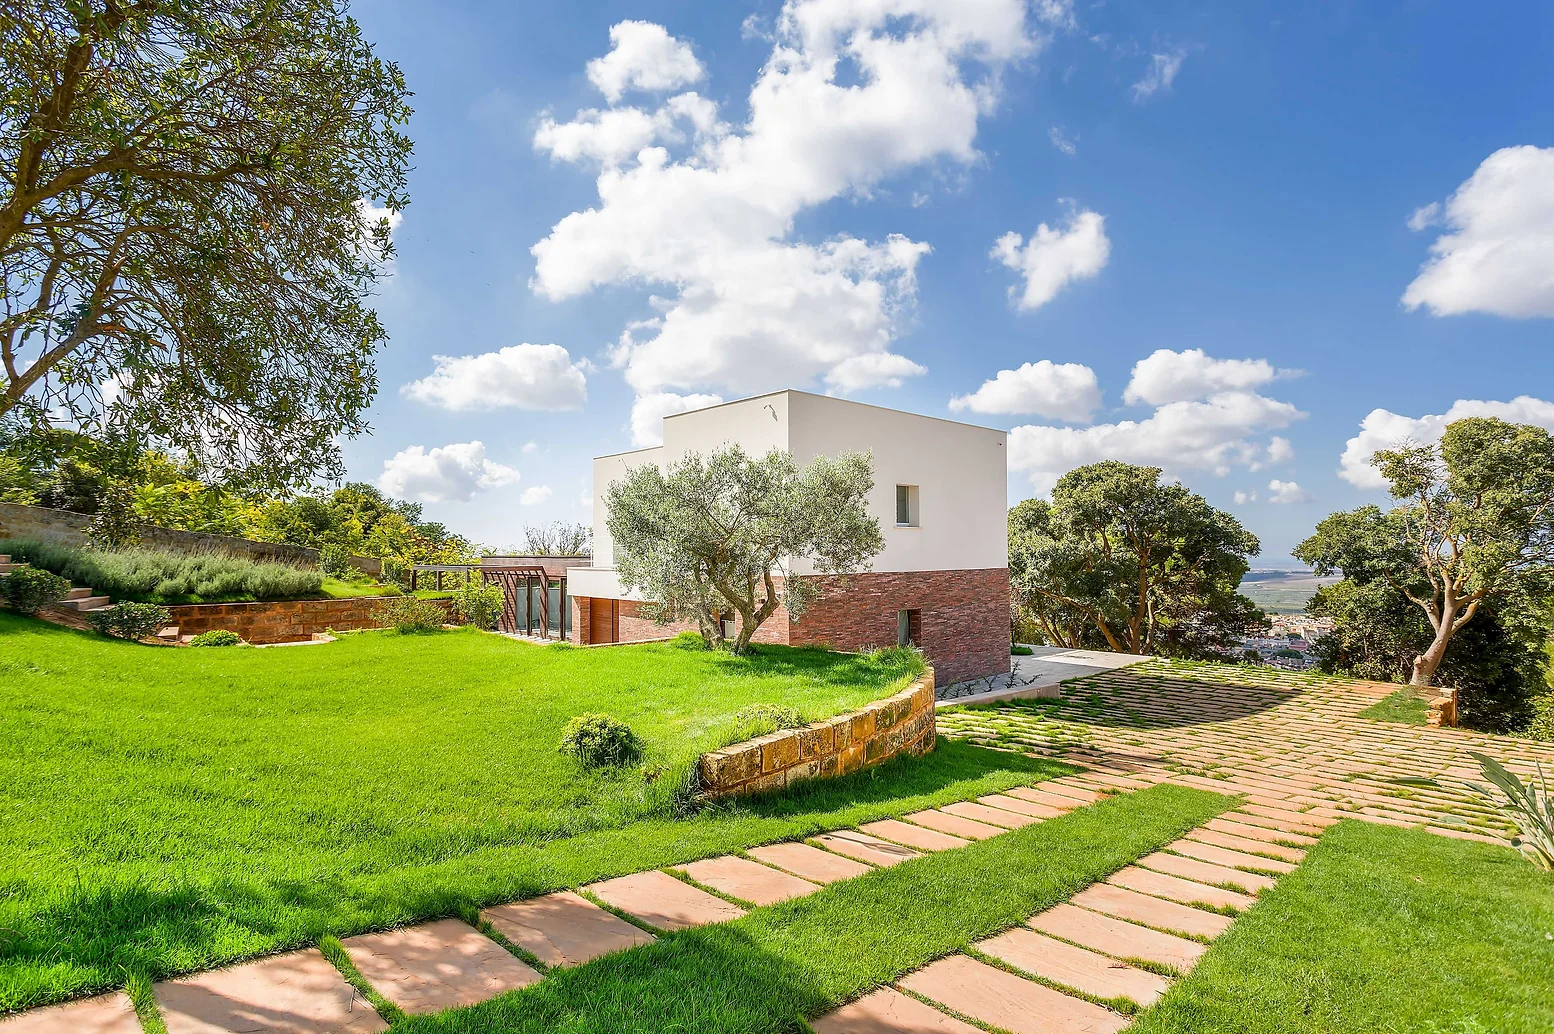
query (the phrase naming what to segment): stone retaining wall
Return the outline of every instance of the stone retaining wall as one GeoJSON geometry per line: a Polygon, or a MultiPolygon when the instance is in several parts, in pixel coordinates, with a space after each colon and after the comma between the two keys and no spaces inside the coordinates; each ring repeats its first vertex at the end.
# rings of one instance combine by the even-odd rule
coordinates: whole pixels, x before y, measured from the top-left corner
{"type": "MultiPolygon", "coordinates": [[[[178,625],[182,635],[192,635],[215,629],[231,630],[250,643],[292,642],[306,640],[329,629],[344,631],[383,627],[382,609],[393,597],[364,597],[346,599],[179,605],[168,607],[171,623],[178,625]]],[[[446,600],[430,601],[451,612],[451,602],[446,600]]]]}
{"type": "Polygon", "coordinates": [[[934,672],[930,667],[910,687],[888,698],[870,703],[857,711],[796,729],[785,730],[703,754],[699,760],[701,790],[712,798],[773,791],[806,779],[836,777],[869,767],[901,754],[921,755],[933,749],[935,741],[934,672]]]}
{"type": "MultiPolygon", "coordinates": [[[[318,550],[284,543],[269,543],[235,537],[177,530],[142,524],[136,526],[141,546],[184,553],[215,552],[262,561],[270,561],[316,567],[319,559],[318,550]]],[[[89,545],[88,532],[92,517],[68,511],[13,503],[0,503],[0,539],[19,538],[46,540],[76,549],[89,545]]],[[[381,575],[381,561],[375,558],[353,556],[350,561],[359,570],[373,577],[381,575]]]]}

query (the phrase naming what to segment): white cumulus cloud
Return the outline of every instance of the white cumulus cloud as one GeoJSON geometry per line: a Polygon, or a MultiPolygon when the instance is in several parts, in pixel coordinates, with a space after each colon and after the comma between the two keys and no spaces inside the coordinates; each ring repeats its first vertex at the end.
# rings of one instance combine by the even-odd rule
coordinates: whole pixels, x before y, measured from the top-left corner
{"type": "Polygon", "coordinates": [[[1258,493],[1255,491],[1236,490],[1233,494],[1234,503],[1239,506],[1257,502],[1258,493]]]}
{"type": "Polygon", "coordinates": [[[435,372],[424,378],[404,385],[400,391],[408,398],[454,411],[487,410],[504,407],[552,411],[578,409],[586,402],[586,378],[582,362],[574,363],[565,347],[554,344],[532,344],[524,343],[473,356],[434,356],[435,372]]]}
{"type": "Polygon", "coordinates": [[[487,457],[484,444],[478,440],[428,449],[418,445],[403,450],[384,462],[384,468],[377,485],[390,495],[428,503],[467,502],[478,492],[517,483],[520,475],[516,469],[494,462],[487,457]]]}
{"type": "Polygon", "coordinates": [[[684,395],[666,392],[661,392],[636,396],[631,413],[632,443],[639,448],[662,444],[662,422],[665,417],[722,403],[724,399],[717,395],[692,393],[684,395]]]}
{"type": "Polygon", "coordinates": [[[1071,422],[1086,422],[1101,403],[1101,392],[1096,375],[1090,367],[1073,363],[1055,364],[1046,359],[1033,363],[1027,362],[1017,369],[1000,371],[995,378],[984,382],[978,390],[968,395],[953,397],[949,404],[953,411],[969,410],[977,413],[1034,415],[1071,422]]]}
{"type": "Polygon", "coordinates": [[[646,21],[626,20],[611,27],[609,31],[612,46],[608,55],[589,61],[586,70],[588,78],[611,103],[615,102],[629,89],[652,92],[672,90],[701,79],[705,73],[690,44],[670,36],[663,26],[646,21]]]}
{"type": "Polygon", "coordinates": [[[551,487],[547,485],[540,485],[527,488],[520,495],[520,505],[531,506],[542,504],[548,501],[554,495],[551,487]]]}
{"type": "Polygon", "coordinates": [[[1269,482],[1268,489],[1268,502],[1275,504],[1293,504],[1308,503],[1314,501],[1312,496],[1296,482],[1274,479],[1269,482]]]}
{"type": "Polygon", "coordinates": [[[1369,462],[1378,450],[1391,449],[1405,443],[1432,444],[1440,440],[1447,425],[1465,417],[1494,417],[1513,423],[1534,424],[1554,431],[1554,403],[1523,395],[1509,401],[1457,400],[1445,413],[1412,418],[1377,407],[1362,420],[1359,433],[1347,441],[1340,460],[1339,475],[1356,486],[1365,489],[1386,489],[1387,482],[1369,462]]]}
{"type": "Polygon", "coordinates": [[[1298,375],[1298,371],[1277,369],[1265,359],[1217,359],[1210,357],[1201,349],[1182,350],[1159,349],[1135,364],[1130,380],[1124,392],[1124,401],[1130,404],[1162,405],[1171,402],[1201,399],[1226,391],[1245,391],[1257,388],[1279,378],[1298,375]]]}
{"type": "Polygon", "coordinates": [[[1437,211],[1426,205],[1409,222],[1417,230],[1440,220],[1447,229],[1430,247],[1431,256],[1402,295],[1403,304],[1410,310],[1424,306],[1436,317],[1478,312],[1507,317],[1554,317],[1554,149],[1525,145],[1505,148],[1492,153],[1437,211]]]}
{"type": "Polygon", "coordinates": [[[1020,311],[1035,310],[1050,301],[1071,282],[1095,276],[1106,266],[1110,252],[1110,243],[1104,232],[1104,217],[1091,210],[1073,212],[1064,227],[1057,228],[1041,223],[1028,241],[1012,230],[995,241],[991,256],[1022,275],[1022,283],[1010,287],[1009,295],[1020,311]]]}
{"type": "MultiPolygon", "coordinates": [[[[571,123],[542,125],[541,150],[598,161],[597,203],[563,217],[532,249],[537,263],[530,287],[541,297],[565,301],[610,284],[663,289],[651,302],[655,312],[628,325],[612,358],[639,395],[717,390],[744,392],[822,381],[836,391],[898,382],[922,369],[890,347],[915,299],[917,267],[929,246],[896,234],[870,241],[844,234],[822,241],[797,239],[794,225],[801,213],[841,197],[865,199],[885,177],[938,162],[973,163],[979,119],[995,107],[1000,71],[1039,47],[1025,0],[983,0],[954,4],[936,0],[788,0],[771,27],[771,53],[748,92],[747,117],[740,124],[722,120],[710,104],[674,117],[628,115],[607,134],[605,112],[584,111],[571,123]]],[[[1067,5],[1050,4],[1043,15],[1061,16],[1067,5]]]]}

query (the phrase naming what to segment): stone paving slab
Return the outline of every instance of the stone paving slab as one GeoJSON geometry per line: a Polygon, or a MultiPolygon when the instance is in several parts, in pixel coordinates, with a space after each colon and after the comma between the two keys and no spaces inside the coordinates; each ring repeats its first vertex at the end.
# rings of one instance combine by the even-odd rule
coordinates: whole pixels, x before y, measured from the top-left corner
{"type": "Polygon", "coordinates": [[[1038,819],[1050,819],[1066,814],[1069,809],[1062,809],[1004,794],[992,794],[977,798],[977,803],[990,807],[1023,815],[1038,819]]]}
{"type": "Polygon", "coordinates": [[[865,997],[811,1022],[810,1026],[814,1034],[984,1034],[979,1029],[947,1015],[907,995],[888,987],[878,989],[865,997]]]}
{"type": "Polygon", "coordinates": [[[861,825],[859,829],[865,833],[899,843],[918,850],[932,852],[965,846],[971,841],[918,825],[894,819],[887,819],[861,825]]]}
{"type": "Polygon", "coordinates": [[[608,904],[660,930],[673,931],[740,918],[746,913],[743,909],[662,872],[648,871],[599,882],[583,888],[608,904]]]}
{"type": "Polygon", "coordinates": [[[1188,905],[1202,905],[1212,907],[1227,907],[1242,911],[1250,907],[1255,900],[1247,894],[1209,885],[1175,875],[1156,872],[1135,866],[1128,866],[1113,875],[1106,881],[1113,885],[1188,905]]]}
{"type": "Polygon", "coordinates": [[[960,802],[941,806],[940,811],[953,816],[1011,829],[1033,824],[1040,821],[1036,818],[973,802],[960,802]]]}
{"type": "Polygon", "coordinates": [[[1041,932],[1120,959],[1136,958],[1166,966],[1184,973],[1189,971],[1207,949],[1206,945],[1088,910],[1069,903],[1062,903],[1031,918],[1027,925],[1041,932]]]}
{"type": "Polygon", "coordinates": [[[802,843],[789,842],[768,845],[749,849],[747,853],[759,861],[785,870],[805,879],[824,884],[859,876],[871,871],[871,867],[855,860],[839,856],[802,843]]]}
{"type": "Polygon", "coordinates": [[[387,1030],[387,1024],[317,949],[308,949],[156,984],[153,988],[168,1034],[365,1034],[387,1030]]]}
{"type": "Polygon", "coordinates": [[[7,1034],[142,1034],[142,1027],[129,998],[124,993],[111,993],[80,1001],[32,1010],[9,1018],[0,1018],[0,1032],[7,1034]]]}
{"type": "Polygon", "coordinates": [[[1286,846],[1255,838],[1249,838],[1215,829],[1201,828],[1188,834],[1183,838],[1251,854],[1261,854],[1289,862],[1297,863],[1304,859],[1304,850],[1286,846]]]}
{"type": "Polygon", "coordinates": [[[482,915],[499,933],[550,967],[575,966],[605,954],[652,941],[652,936],[573,892],[564,891],[483,910],[482,915]]]}
{"type": "Polygon", "coordinates": [[[1317,843],[1315,838],[1249,824],[1226,818],[1214,818],[1204,825],[1206,829],[1269,843],[1279,843],[1297,846],[1308,847],[1317,843]]]}
{"type": "Polygon", "coordinates": [[[731,855],[697,861],[678,868],[698,883],[730,896],[761,906],[774,904],[811,893],[819,889],[818,885],[785,872],[741,857],[731,855]]]}
{"type": "Polygon", "coordinates": [[[1183,839],[1166,846],[1167,850],[1191,858],[1229,867],[1282,874],[1294,871],[1295,864],[1225,848],[1192,840],[1183,839]]]}
{"type": "Polygon", "coordinates": [[[1249,893],[1254,893],[1272,888],[1275,882],[1271,877],[1161,851],[1154,853],[1138,860],[1137,865],[1155,871],[1177,876],[1203,884],[1229,884],[1249,893]]]}
{"type": "Polygon", "coordinates": [[[1262,808],[1255,811],[1248,807],[1243,807],[1227,817],[1246,825],[1258,826],[1288,834],[1298,834],[1319,839],[1329,822],[1319,826],[1311,820],[1302,821],[1262,814],[1273,809],[1262,808]]]}
{"type": "Polygon", "coordinates": [[[981,1022],[1017,1034],[1114,1034],[1130,1024],[1130,1019],[1086,1001],[1071,996],[962,955],[951,955],[903,978],[898,985],[981,1022]]]}
{"type": "Polygon", "coordinates": [[[1069,811],[1081,806],[1083,803],[1071,797],[1049,791],[1041,787],[1012,787],[1002,792],[1006,795],[1033,803],[1046,805],[1060,811],[1069,811]]]}
{"type": "MultiPolygon", "coordinates": [[[[1095,803],[1104,798],[1108,795],[1087,787],[1060,780],[1050,780],[1040,784],[1037,790],[1071,799],[1079,806],[1095,803]]],[[[1011,790],[1006,792],[1015,792],[1011,790]]]]}
{"type": "Polygon", "coordinates": [[[1167,988],[1169,982],[1156,974],[1130,966],[1103,955],[1051,938],[1025,927],[1018,927],[974,945],[978,950],[1022,970],[1093,996],[1105,999],[1126,998],[1142,1008],[1153,1004],[1167,988]]]}
{"type": "Polygon", "coordinates": [[[1120,887],[1102,883],[1092,885],[1072,898],[1072,903],[1087,909],[1170,932],[1212,939],[1225,931],[1233,920],[1228,916],[1153,897],[1120,887]]]}
{"type": "Polygon", "coordinates": [[[347,938],[340,942],[359,971],[380,994],[410,1015],[472,1005],[506,992],[527,986],[543,979],[540,973],[511,954],[504,947],[458,919],[447,919],[425,924],[347,938]]]}
{"type": "Polygon", "coordinates": [[[906,819],[913,823],[954,836],[975,840],[988,839],[1005,831],[1003,828],[964,818],[937,810],[927,810],[905,815],[906,819]]]}
{"type": "Polygon", "coordinates": [[[871,865],[884,867],[921,856],[918,851],[860,832],[846,829],[810,838],[825,849],[871,865]]]}

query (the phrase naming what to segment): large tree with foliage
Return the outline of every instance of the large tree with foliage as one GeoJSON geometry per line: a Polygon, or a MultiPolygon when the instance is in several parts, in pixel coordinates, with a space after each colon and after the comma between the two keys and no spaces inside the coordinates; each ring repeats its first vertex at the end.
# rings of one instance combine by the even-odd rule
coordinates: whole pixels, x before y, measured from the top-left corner
{"type": "Polygon", "coordinates": [[[93,434],[116,429],[173,447],[227,481],[274,487],[339,473],[337,438],[364,430],[362,414],[376,391],[373,355],[387,335],[365,300],[392,250],[388,219],[364,220],[368,199],[403,209],[410,142],[400,131],[410,114],[400,70],[378,58],[337,0],[19,0],[0,11],[0,418],[37,427],[62,413],[93,434]]]}
{"type": "Polygon", "coordinates": [[[1360,585],[1383,582],[1421,611],[1431,630],[1430,641],[1412,657],[1410,682],[1418,687],[1431,685],[1452,641],[1486,606],[1547,598],[1554,590],[1554,436],[1542,428],[1475,416],[1448,425],[1438,446],[1408,443],[1375,453],[1372,462],[1385,478],[1397,505],[1388,512],[1372,505],[1327,517],[1293,553],[1323,575],[1337,571],[1360,585]]]}
{"type": "Polygon", "coordinates": [[[1248,569],[1247,559],[1260,551],[1259,541],[1233,518],[1179,484],[1161,481],[1161,469],[1107,461],[1070,470],[1056,483],[1051,500],[1029,499],[1012,508],[1009,518],[1011,583],[1019,604],[1033,617],[1049,643],[1072,648],[1094,646],[1115,651],[1183,656],[1209,655],[1233,645],[1241,635],[1266,623],[1260,611],[1235,589],[1248,569]]]}
{"type": "Polygon", "coordinates": [[[615,566],[623,586],[643,591],[660,621],[694,618],[707,644],[743,654],[759,626],[783,604],[797,621],[823,590],[813,579],[793,576],[794,561],[808,561],[819,575],[844,575],[866,570],[884,546],[878,520],[869,514],[865,502],[874,485],[871,456],[852,453],[816,458],[801,470],[790,454],[776,449],[754,459],[734,444],[705,456],[692,452],[663,470],[651,463],[636,467],[607,489],[608,527],[613,540],[615,566]],[[721,617],[731,613],[740,617],[734,643],[726,643],[721,617]]]}

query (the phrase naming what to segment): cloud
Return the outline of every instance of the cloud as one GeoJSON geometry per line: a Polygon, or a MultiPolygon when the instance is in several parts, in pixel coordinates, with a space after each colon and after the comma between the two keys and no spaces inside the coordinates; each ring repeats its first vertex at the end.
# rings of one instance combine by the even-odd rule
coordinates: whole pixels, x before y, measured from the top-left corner
{"type": "Polygon", "coordinates": [[[553,496],[553,490],[549,485],[530,486],[521,493],[519,503],[523,506],[532,506],[545,503],[553,496]]]}
{"type": "Polygon", "coordinates": [[[1046,492],[1061,474],[1078,466],[1109,459],[1163,468],[1172,475],[1203,470],[1222,477],[1238,467],[1248,469],[1266,462],[1269,449],[1252,439],[1264,432],[1281,429],[1307,416],[1293,405],[1248,392],[1224,392],[1203,401],[1181,401],[1164,404],[1145,420],[1100,424],[1081,429],[1026,424],[1011,429],[1009,440],[1009,467],[1027,474],[1038,489],[1046,492]]]}
{"type": "Polygon", "coordinates": [[[972,394],[953,397],[948,404],[953,411],[970,410],[977,413],[1036,415],[1064,421],[1086,422],[1101,403],[1101,393],[1095,372],[1087,366],[1072,363],[1056,364],[1044,359],[1034,363],[1026,363],[1014,370],[1003,370],[972,394]]]}
{"type": "Polygon", "coordinates": [[[1150,57],[1150,64],[1142,78],[1132,85],[1132,97],[1135,103],[1143,102],[1157,93],[1163,91],[1169,91],[1185,59],[1195,48],[1187,46],[1182,46],[1169,49],[1162,53],[1153,53],[1150,57]]]}
{"type": "Polygon", "coordinates": [[[1411,418],[1377,407],[1362,420],[1359,434],[1348,440],[1340,460],[1339,476],[1362,489],[1387,489],[1387,482],[1369,462],[1375,451],[1394,448],[1403,443],[1432,444],[1440,440],[1447,424],[1469,416],[1495,417],[1514,423],[1534,424],[1554,431],[1554,403],[1523,395],[1506,402],[1474,400],[1458,400],[1443,414],[1411,418]]]}
{"type": "Polygon", "coordinates": [[[1106,266],[1111,246],[1104,232],[1104,218],[1091,210],[1072,212],[1064,229],[1055,229],[1044,223],[1040,224],[1028,243],[1019,234],[1011,231],[998,238],[990,255],[1023,275],[1023,285],[1011,286],[1009,293],[1017,309],[1025,311],[1035,310],[1050,301],[1070,282],[1095,276],[1106,266]]]}
{"type": "Polygon", "coordinates": [[[378,226],[386,219],[389,238],[391,243],[393,234],[403,221],[403,212],[384,206],[377,206],[370,199],[362,198],[354,202],[361,227],[361,245],[371,259],[380,264],[392,264],[392,255],[381,248],[375,235],[378,226]]]}
{"type": "MultiPolygon", "coordinates": [[[[1430,247],[1431,255],[1404,293],[1401,301],[1410,311],[1425,306],[1435,317],[1477,312],[1513,318],[1554,317],[1554,149],[1525,145],[1500,149],[1485,159],[1471,177],[1457,188],[1437,215],[1448,229],[1430,247]]],[[[1410,221],[1410,226],[1419,230],[1429,223],[1415,221],[1432,206],[1424,206],[1410,221]]]]}
{"type": "Polygon", "coordinates": [[[612,45],[610,52],[603,57],[589,61],[586,70],[589,79],[612,104],[628,90],[633,89],[651,92],[667,91],[700,80],[705,73],[690,44],[672,37],[663,26],[646,21],[626,20],[611,27],[609,33],[612,45]]]}
{"type": "Polygon", "coordinates": [[[1309,503],[1314,501],[1313,497],[1296,482],[1274,479],[1269,482],[1268,489],[1269,493],[1268,502],[1274,504],[1296,504],[1309,503]]]}
{"type": "Polygon", "coordinates": [[[538,442],[530,441],[524,444],[521,451],[525,454],[532,454],[538,452],[541,447],[536,443],[538,442]]]}
{"type": "Polygon", "coordinates": [[[929,247],[895,233],[872,241],[845,234],[823,240],[799,239],[794,228],[802,213],[840,198],[867,200],[880,181],[914,168],[950,163],[967,166],[981,159],[975,145],[979,119],[995,108],[1000,71],[1039,48],[1024,0],[952,4],[936,0],[789,0],[771,26],[771,53],[749,90],[743,123],[724,122],[710,103],[672,119],[662,113],[623,116],[616,129],[604,130],[607,112],[584,111],[571,123],[544,125],[536,145],[556,156],[599,161],[596,203],[565,216],[531,249],[537,263],[530,287],[541,297],[561,302],[612,284],[650,288],[653,313],[628,325],[611,355],[638,395],[692,391],[746,392],[823,381],[835,390],[897,382],[921,369],[891,348],[915,301],[917,266],[929,247]],[[651,130],[651,142],[630,152],[651,130]]]}
{"type": "Polygon", "coordinates": [[[1239,506],[1257,502],[1258,494],[1255,490],[1250,492],[1241,490],[1236,490],[1233,495],[1234,503],[1239,506]]]}
{"type": "Polygon", "coordinates": [[[1248,391],[1284,377],[1298,376],[1301,371],[1278,369],[1264,359],[1212,359],[1201,348],[1178,351],[1159,349],[1136,363],[1124,394],[1124,401],[1130,404],[1162,405],[1171,402],[1201,399],[1226,391],[1248,391]]]}
{"type": "Polygon", "coordinates": [[[662,420],[667,416],[720,404],[725,400],[718,395],[704,394],[691,394],[683,395],[665,392],[637,396],[634,402],[631,414],[632,443],[638,447],[648,447],[662,444],[662,420]]]}
{"type": "Polygon", "coordinates": [[[1406,224],[1409,229],[1417,232],[1440,223],[1441,202],[1432,202],[1416,209],[1410,216],[1406,224]]]}
{"type": "Polygon", "coordinates": [[[409,398],[452,411],[475,411],[508,407],[552,411],[578,409],[586,402],[586,380],[582,362],[574,363],[566,349],[560,345],[524,343],[473,356],[432,356],[436,368],[431,375],[403,386],[400,393],[409,398]]]}
{"type": "Polygon", "coordinates": [[[536,149],[548,152],[553,159],[580,164],[593,162],[607,168],[613,168],[638,155],[645,147],[658,142],[679,143],[691,138],[709,136],[719,131],[716,104],[692,92],[675,96],[653,113],[634,107],[581,110],[570,122],[558,123],[548,117],[542,119],[533,140],[536,149]]]}
{"type": "Polygon", "coordinates": [[[392,496],[429,503],[468,502],[479,492],[516,483],[520,476],[518,471],[488,459],[482,441],[446,445],[428,450],[421,446],[411,446],[385,461],[377,486],[392,496]]]}
{"type": "Polygon", "coordinates": [[[1054,126],[1049,129],[1048,136],[1053,146],[1063,154],[1072,157],[1077,153],[1077,147],[1075,141],[1069,137],[1061,126],[1054,126]]]}
{"type": "Polygon", "coordinates": [[[1289,439],[1279,436],[1273,436],[1269,442],[1267,450],[1267,463],[1272,464],[1281,464],[1289,462],[1294,456],[1294,449],[1289,439]]]}

